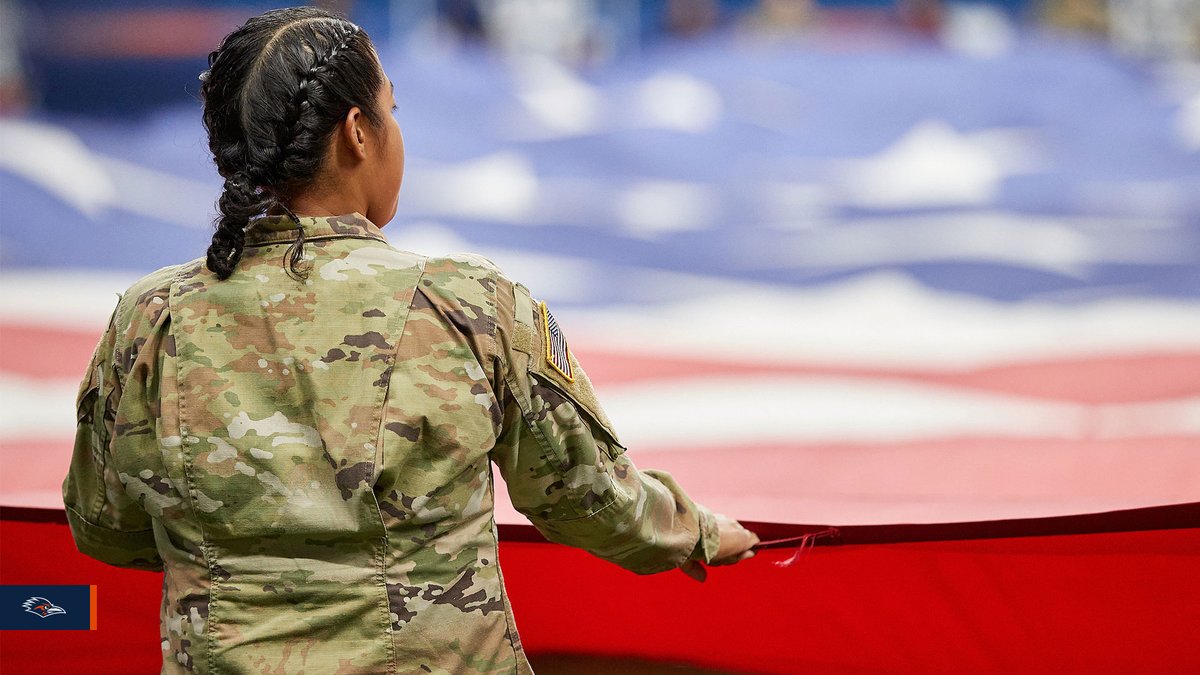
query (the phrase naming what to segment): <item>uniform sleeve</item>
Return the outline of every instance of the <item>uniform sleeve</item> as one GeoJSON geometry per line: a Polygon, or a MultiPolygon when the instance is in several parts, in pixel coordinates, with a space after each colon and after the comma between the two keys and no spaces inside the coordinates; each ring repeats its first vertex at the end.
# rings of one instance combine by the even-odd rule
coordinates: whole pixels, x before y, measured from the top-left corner
{"type": "Polygon", "coordinates": [[[77,429],[72,458],[62,489],[68,523],[77,547],[84,554],[111,565],[148,570],[162,570],[162,562],[157,552],[150,517],[139,504],[128,496],[120,476],[110,465],[115,427],[123,433],[138,433],[145,437],[148,423],[150,441],[154,439],[152,421],[117,418],[124,384],[114,362],[118,355],[117,308],[95,351],[80,386],[76,400],[77,429]]]}
{"type": "Polygon", "coordinates": [[[715,520],[708,510],[692,501],[668,473],[638,469],[628,457],[598,401],[589,380],[545,305],[534,300],[524,286],[501,278],[497,286],[497,326],[496,335],[498,391],[503,411],[502,433],[492,456],[505,480],[514,507],[551,541],[578,547],[632,571],[645,574],[669,570],[689,560],[712,561],[719,544],[715,520]]]}

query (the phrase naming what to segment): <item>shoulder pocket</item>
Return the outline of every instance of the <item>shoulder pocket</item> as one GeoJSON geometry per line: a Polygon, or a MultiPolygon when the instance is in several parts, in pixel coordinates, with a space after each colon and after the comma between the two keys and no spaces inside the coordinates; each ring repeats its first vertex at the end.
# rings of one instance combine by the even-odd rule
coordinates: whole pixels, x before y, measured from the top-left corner
{"type": "Polygon", "coordinates": [[[88,369],[77,393],[76,400],[77,424],[87,424],[93,421],[102,381],[100,370],[102,366],[98,347],[97,352],[89,364],[88,369]]]}
{"type": "Polygon", "coordinates": [[[625,449],[615,432],[614,427],[599,405],[590,384],[582,370],[577,370],[577,376],[573,382],[564,382],[562,378],[556,378],[553,373],[531,366],[530,373],[530,383],[535,393],[538,386],[549,390],[550,395],[560,397],[574,408],[590,429],[598,442],[612,459],[624,453],[625,449]]]}
{"type": "Polygon", "coordinates": [[[552,314],[544,302],[535,302],[533,304],[533,321],[536,335],[529,363],[529,370],[541,381],[556,389],[575,404],[580,411],[609,436],[612,443],[621,446],[611,421],[605,413],[594,391],[592,383],[570,349],[565,337],[552,314]]]}
{"type": "Polygon", "coordinates": [[[93,421],[96,401],[98,399],[99,389],[97,386],[88,386],[78,397],[76,402],[77,422],[78,425],[89,424],[93,421]]]}
{"type": "Polygon", "coordinates": [[[88,364],[88,369],[82,380],[76,396],[77,424],[91,423],[94,419],[101,388],[104,383],[104,369],[110,361],[110,353],[117,314],[120,307],[120,297],[118,303],[114,309],[105,330],[94,349],[88,364]]]}

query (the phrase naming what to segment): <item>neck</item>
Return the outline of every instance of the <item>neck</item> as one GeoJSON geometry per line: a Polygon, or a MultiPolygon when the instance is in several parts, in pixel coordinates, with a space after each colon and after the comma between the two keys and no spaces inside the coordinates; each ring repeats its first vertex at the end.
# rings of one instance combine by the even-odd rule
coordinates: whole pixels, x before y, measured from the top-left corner
{"type": "Polygon", "coordinates": [[[368,210],[368,200],[356,180],[348,180],[342,175],[332,175],[326,174],[315,179],[306,189],[301,191],[287,201],[287,205],[298,215],[313,216],[336,216],[355,212],[365,214],[368,210]]]}
{"type": "Polygon", "coordinates": [[[350,199],[343,195],[329,194],[315,194],[308,193],[299,195],[288,201],[287,206],[299,216],[333,216],[346,214],[354,212],[365,213],[366,207],[354,199],[350,199]]]}

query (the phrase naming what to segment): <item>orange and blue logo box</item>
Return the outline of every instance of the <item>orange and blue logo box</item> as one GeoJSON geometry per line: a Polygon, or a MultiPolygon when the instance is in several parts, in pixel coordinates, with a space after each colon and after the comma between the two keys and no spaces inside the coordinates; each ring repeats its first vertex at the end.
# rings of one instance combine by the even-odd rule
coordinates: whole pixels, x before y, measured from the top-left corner
{"type": "Polygon", "coordinates": [[[0,585],[0,630],[96,630],[97,605],[96,585],[0,585]]]}

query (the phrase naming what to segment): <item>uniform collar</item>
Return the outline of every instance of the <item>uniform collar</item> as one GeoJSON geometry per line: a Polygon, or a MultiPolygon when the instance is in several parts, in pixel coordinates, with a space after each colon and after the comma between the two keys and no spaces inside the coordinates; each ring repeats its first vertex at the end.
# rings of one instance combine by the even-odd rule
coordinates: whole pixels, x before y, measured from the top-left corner
{"type": "MultiPolygon", "coordinates": [[[[360,213],[333,216],[298,216],[299,225],[303,228],[305,240],[344,238],[363,238],[374,239],[387,243],[386,238],[377,226],[360,213]]],[[[288,215],[267,215],[254,220],[246,231],[245,245],[250,246],[293,242],[296,238],[297,223],[288,215]]]]}

